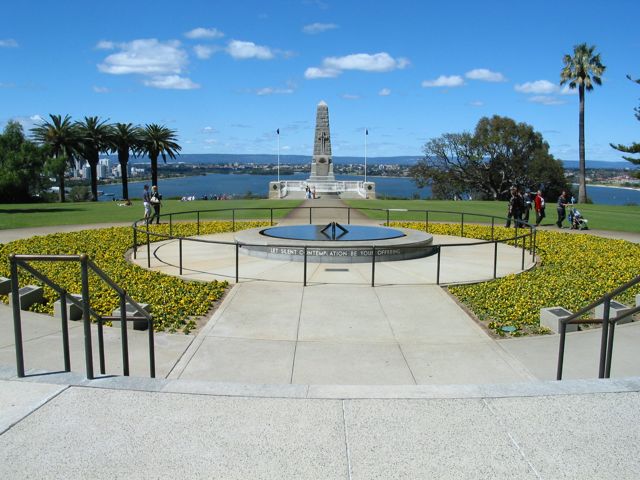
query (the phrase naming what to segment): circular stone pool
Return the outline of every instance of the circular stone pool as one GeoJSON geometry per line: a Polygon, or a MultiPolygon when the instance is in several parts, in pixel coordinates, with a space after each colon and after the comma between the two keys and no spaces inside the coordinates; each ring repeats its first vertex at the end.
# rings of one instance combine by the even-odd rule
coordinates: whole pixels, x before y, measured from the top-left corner
{"type": "Polygon", "coordinates": [[[240,252],[247,255],[278,260],[303,261],[306,255],[308,262],[333,263],[354,263],[371,262],[375,252],[375,261],[398,261],[425,257],[437,253],[437,246],[432,245],[432,235],[412,229],[392,228],[378,226],[342,225],[332,222],[326,225],[304,225],[282,226],[244,230],[236,233],[235,239],[240,245],[240,252]]]}

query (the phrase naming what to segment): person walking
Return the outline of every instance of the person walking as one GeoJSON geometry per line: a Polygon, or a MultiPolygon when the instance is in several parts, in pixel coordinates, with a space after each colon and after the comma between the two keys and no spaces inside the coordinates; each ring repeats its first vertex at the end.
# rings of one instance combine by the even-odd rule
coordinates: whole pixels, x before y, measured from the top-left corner
{"type": "Polygon", "coordinates": [[[541,190],[538,190],[536,195],[534,199],[534,206],[536,214],[536,222],[535,226],[538,227],[545,216],[545,201],[542,195],[541,190]]]}
{"type": "Polygon", "coordinates": [[[149,186],[145,184],[143,188],[143,195],[144,217],[145,221],[148,225],[149,219],[151,215],[151,198],[149,190],[149,186]]]}
{"type": "Polygon", "coordinates": [[[508,209],[507,220],[505,227],[509,228],[511,224],[512,217],[514,221],[514,226],[518,226],[520,219],[521,212],[520,211],[520,204],[521,200],[516,187],[514,185],[510,190],[510,197],[508,205],[508,209]]]}
{"type": "Polygon", "coordinates": [[[522,218],[524,222],[528,224],[529,222],[530,217],[530,213],[532,206],[531,192],[527,190],[528,191],[525,191],[522,197],[523,205],[523,213],[522,218]]]}
{"type": "Polygon", "coordinates": [[[557,201],[557,209],[558,219],[556,223],[557,227],[562,229],[562,223],[566,217],[566,206],[568,205],[568,201],[567,192],[563,190],[557,201]]]}
{"type": "Polygon", "coordinates": [[[160,212],[162,196],[158,191],[158,186],[152,186],[152,190],[150,198],[150,202],[154,210],[153,214],[151,216],[148,221],[149,223],[153,223],[153,219],[156,218],[156,224],[159,224],[160,216],[160,212]]]}

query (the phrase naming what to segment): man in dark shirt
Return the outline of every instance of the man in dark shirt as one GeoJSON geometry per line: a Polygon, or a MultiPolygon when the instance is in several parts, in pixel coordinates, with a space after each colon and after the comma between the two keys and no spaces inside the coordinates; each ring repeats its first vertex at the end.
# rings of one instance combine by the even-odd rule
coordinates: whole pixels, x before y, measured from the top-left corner
{"type": "Polygon", "coordinates": [[[518,227],[517,226],[520,219],[521,211],[520,206],[521,202],[518,193],[517,189],[514,185],[510,190],[510,194],[511,194],[508,205],[508,210],[507,221],[505,226],[508,228],[510,227],[512,217],[514,220],[514,226],[518,227]]]}
{"type": "Polygon", "coordinates": [[[561,195],[559,197],[557,203],[557,209],[558,219],[556,223],[557,227],[562,229],[562,223],[566,217],[566,206],[568,205],[568,201],[567,192],[563,190],[561,195]]]}

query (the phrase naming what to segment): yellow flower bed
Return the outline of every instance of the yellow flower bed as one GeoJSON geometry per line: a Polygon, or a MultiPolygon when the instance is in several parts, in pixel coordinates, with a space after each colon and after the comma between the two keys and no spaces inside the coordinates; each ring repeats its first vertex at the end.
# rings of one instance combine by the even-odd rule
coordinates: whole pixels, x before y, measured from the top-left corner
{"type": "MultiPolygon", "coordinates": [[[[40,236],[14,241],[0,246],[0,276],[9,276],[8,254],[76,254],[85,253],[137,302],[151,304],[156,330],[182,331],[187,334],[195,325],[194,317],[204,315],[223,294],[228,286],[227,282],[206,282],[184,281],[179,278],[149,271],[132,264],[125,259],[125,253],[133,244],[132,227],[116,227],[112,228],[40,236]]],[[[32,262],[40,271],[71,293],[81,293],[80,267],[78,263],[56,262],[32,262]]],[[[91,307],[100,315],[108,315],[119,306],[119,300],[115,292],[96,276],[92,274],[90,278],[91,307]]],[[[224,233],[232,230],[231,222],[212,221],[200,223],[200,234],[224,233]]],[[[33,307],[35,311],[53,313],[53,304],[59,297],[50,287],[44,287],[45,303],[33,307]]],[[[173,235],[191,236],[196,234],[196,223],[178,223],[173,225],[173,235]]],[[[236,229],[255,228],[268,225],[268,222],[236,222],[236,229]]],[[[21,286],[38,282],[23,271],[19,272],[21,286]]],[[[170,225],[163,224],[151,226],[150,231],[168,234],[170,225]]],[[[138,243],[142,244],[146,239],[146,235],[138,235],[138,243]]],[[[7,295],[1,299],[7,304],[7,295]]],[[[163,239],[151,237],[151,241],[163,239]]]]}
{"type": "MultiPolygon", "coordinates": [[[[516,275],[510,275],[496,280],[470,285],[450,287],[450,291],[463,302],[482,320],[488,322],[488,327],[503,335],[502,327],[509,326],[517,327],[514,336],[530,333],[545,333],[539,326],[539,310],[544,307],[559,306],[575,312],[608,292],[629,281],[640,273],[640,245],[622,240],[607,239],[586,234],[566,234],[550,231],[537,231],[537,253],[540,258],[540,264],[532,270],[516,275]]],[[[479,225],[465,225],[465,238],[491,239],[491,227],[479,225]]],[[[460,225],[450,224],[430,224],[429,233],[444,235],[460,235],[460,225]]],[[[635,294],[640,293],[640,286],[636,286],[618,299],[633,306],[635,294]]],[[[514,236],[514,230],[496,226],[494,233],[496,238],[508,238],[514,236]]],[[[424,223],[398,222],[394,226],[424,230],[424,223]]]]}

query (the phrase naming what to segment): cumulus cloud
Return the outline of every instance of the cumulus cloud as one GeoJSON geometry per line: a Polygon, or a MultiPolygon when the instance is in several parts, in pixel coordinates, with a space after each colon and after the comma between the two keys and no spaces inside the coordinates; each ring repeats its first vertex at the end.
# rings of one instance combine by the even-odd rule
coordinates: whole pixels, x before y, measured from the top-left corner
{"type": "Polygon", "coordinates": [[[284,94],[290,94],[294,93],[294,89],[289,87],[287,88],[281,88],[266,87],[256,90],[256,95],[261,96],[271,95],[284,94]]]}
{"type": "Polygon", "coordinates": [[[578,90],[577,88],[571,89],[568,84],[565,84],[559,93],[562,95],[576,95],[578,94],[578,90]]]}
{"type": "Polygon", "coordinates": [[[138,39],[131,42],[118,44],[120,51],[107,56],[103,62],[97,66],[101,72],[115,75],[130,74],[155,75],[180,74],[188,61],[187,53],[180,47],[180,42],[174,41],[161,42],[156,39],[138,39]]]}
{"type": "Polygon", "coordinates": [[[220,47],[215,46],[199,45],[195,45],[193,48],[194,52],[199,59],[207,59],[211,57],[215,53],[220,50],[220,47]]]}
{"type": "Polygon", "coordinates": [[[0,39],[0,48],[16,48],[18,47],[18,43],[16,40],[12,39],[0,39]]]}
{"type": "Polygon", "coordinates": [[[215,28],[207,28],[199,27],[184,33],[184,36],[190,39],[211,39],[220,38],[224,37],[224,33],[215,28]]]}
{"type": "Polygon", "coordinates": [[[464,81],[462,77],[458,75],[453,75],[449,76],[441,75],[437,79],[433,80],[426,80],[421,83],[422,87],[428,88],[435,87],[459,87],[464,85],[464,81]]]}
{"type": "Polygon", "coordinates": [[[143,81],[144,85],[157,88],[164,89],[191,90],[200,88],[200,85],[194,82],[188,78],[177,75],[168,75],[164,76],[156,76],[143,81]]]}
{"type": "Polygon", "coordinates": [[[302,28],[303,33],[310,34],[312,35],[324,32],[330,30],[338,28],[337,24],[329,23],[319,23],[318,22],[311,24],[307,25],[302,28]]]}
{"type": "Polygon", "coordinates": [[[217,131],[214,127],[210,126],[204,126],[206,127],[202,128],[201,133],[206,134],[210,134],[217,133],[217,131]]]}
{"type": "Polygon", "coordinates": [[[505,82],[506,80],[503,74],[498,72],[494,72],[488,69],[482,68],[474,69],[470,71],[466,72],[465,77],[469,79],[490,82],[505,82]]]}
{"type": "Polygon", "coordinates": [[[360,53],[337,57],[328,57],[323,60],[321,67],[310,67],[305,70],[305,78],[309,79],[322,78],[332,78],[337,76],[346,70],[356,70],[368,72],[386,72],[398,69],[402,69],[409,65],[409,60],[405,58],[399,58],[395,59],[385,52],[373,54],[360,53]]]}
{"type": "Polygon", "coordinates": [[[95,93],[99,93],[101,94],[110,92],[110,89],[106,87],[100,86],[93,86],[93,90],[95,93]]]}
{"type": "Polygon", "coordinates": [[[95,47],[96,49],[105,50],[110,50],[114,49],[116,45],[113,41],[102,40],[97,43],[95,47]]]}
{"type": "Polygon", "coordinates": [[[254,58],[262,60],[268,60],[274,58],[274,54],[269,47],[257,45],[253,42],[235,40],[231,40],[227,47],[227,53],[235,59],[250,59],[254,58]]]}
{"type": "Polygon", "coordinates": [[[526,82],[522,84],[516,84],[514,87],[515,90],[521,93],[544,95],[555,93],[559,90],[559,87],[555,84],[547,80],[538,80],[531,82],[526,82]]]}
{"type": "Polygon", "coordinates": [[[387,96],[391,95],[391,90],[388,88],[382,88],[378,93],[379,96],[387,96]]]}
{"type": "Polygon", "coordinates": [[[557,98],[558,97],[543,95],[533,96],[528,99],[530,102],[537,103],[545,105],[558,105],[563,104],[566,102],[557,98]]]}

